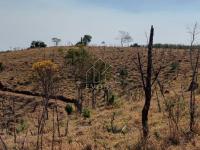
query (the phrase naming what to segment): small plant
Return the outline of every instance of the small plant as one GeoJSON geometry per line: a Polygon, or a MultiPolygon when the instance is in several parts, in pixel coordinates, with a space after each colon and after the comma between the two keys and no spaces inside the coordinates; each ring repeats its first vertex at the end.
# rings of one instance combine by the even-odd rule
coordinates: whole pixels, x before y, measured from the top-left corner
{"type": "Polygon", "coordinates": [[[117,97],[114,93],[110,92],[112,93],[109,93],[107,104],[108,105],[112,105],[116,104],[117,100],[116,102],[117,98],[117,97]]]}
{"type": "Polygon", "coordinates": [[[115,125],[115,120],[117,113],[115,112],[113,112],[110,122],[110,125],[107,125],[107,131],[110,132],[114,133],[114,134],[118,133],[122,133],[122,128],[117,127],[116,123],[115,125]]]}
{"type": "Polygon", "coordinates": [[[113,105],[114,104],[116,100],[116,96],[113,94],[109,97],[108,101],[108,105],[113,105]]]}
{"type": "Polygon", "coordinates": [[[28,128],[28,125],[26,121],[24,120],[23,119],[17,127],[16,130],[17,134],[18,133],[22,132],[28,128]]]}
{"type": "Polygon", "coordinates": [[[170,70],[173,72],[177,71],[179,68],[179,62],[175,61],[177,62],[172,62],[170,66],[172,68],[170,70]]]}
{"type": "Polygon", "coordinates": [[[91,111],[87,108],[86,107],[83,111],[83,117],[86,118],[90,118],[91,115],[91,111]]]}
{"type": "Polygon", "coordinates": [[[128,71],[126,68],[120,68],[119,71],[119,75],[121,86],[123,87],[127,86],[127,83],[128,71]]]}
{"type": "Polygon", "coordinates": [[[68,115],[71,115],[73,111],[73,107],[69,104],[67,104],[65,108],[66,111],[68,115]]]}
{"type": "Polygon", "coordinates": [[[180,140],[180,127],[181,118],[182,120],[185,113],[185,104],[184,99],[180,96],[174,98],[173,97],[168,100],[165,101],[165,109],[168,120],[169,132],[169,137],[168,139],[171,144],[175,145],[179,144],[180,140]]]}
{"type": "Polygon", "coordinates": [[[58,50],[59,54],[62,55],[64,54],[65,49],[64,49],[60,47],[58,50]]]}

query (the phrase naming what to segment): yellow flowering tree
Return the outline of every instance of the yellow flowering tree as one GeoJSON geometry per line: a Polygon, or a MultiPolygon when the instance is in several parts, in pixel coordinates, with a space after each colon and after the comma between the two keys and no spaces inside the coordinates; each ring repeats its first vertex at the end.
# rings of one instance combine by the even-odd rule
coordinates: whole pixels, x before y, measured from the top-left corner
{"type": "Polygon", "coordinates": [[[38,128],[38,136],[37,145],[39,145],[39,134],[41,134],[43,130],[45,124],[45,120],[48,119],[48,105],[50,97],[54,95],[55,93],[56,85],[57,81],[58,69],[58,65],[49,60],[43,60],[45,61],[40,61],[33,64],[32,69],[33,69],[36,83],[38,84],[42,91],[43,99],[43,111],[41,117],[39,121],[38,128]]]}
{"type": "Polygon", "coordinates": [[[34,63],[32,68],[33,68],[35,74],[35,78],[38,85],[41,87],[43,96],[47,99],[48,99],[50,95],[53,95],[54,90],[55,86],[55,82],[57,77],[58,69],[58,65],[49,60],[43,60],[45,61],[41,61],[34,63]]]}

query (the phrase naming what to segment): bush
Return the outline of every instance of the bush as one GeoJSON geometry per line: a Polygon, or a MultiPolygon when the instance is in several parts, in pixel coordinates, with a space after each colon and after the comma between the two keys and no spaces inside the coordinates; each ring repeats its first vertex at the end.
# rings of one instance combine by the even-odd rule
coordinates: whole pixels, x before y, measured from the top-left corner
{"type": "Polygon", "coordinates": [[[126,86],[128,83],[126,80],[128,76],[128,70],[125,68],[119,68],[119,75],[120,81],[122,86],[126,86]]]}
{"type": "Polygon", "coordinates": [[[90,110],[87,108],[86,107],[83,111],[83,117],[86,118],[90,118],[91,114],[90,110]]]}
{"type": "Polygon", "coordinates": [[[28,125],[26,121],[24,120],[22,120],[18,126],[16,128],[16,132],[18,133],[22,132],[28,128],[28,125]]]}
{"type": "Polygon", "coordinates": [[[113,105],[115,103],[116,97],[113,93],[109,98],[108,101],[108,105],[113,105]]]}
{"type": "Polygon", "coordinates": [[[110,92],[108,96],[107,106],[108,105],[112,105],[116,104],[117,96],[112,92],[110,92]]]}
{"type": "Polygon", "coordinates": [[[73,107],[69,104],[67,104],[65,108],[66,111],[68,115],[72,114],[73,111],[73,107]]]}

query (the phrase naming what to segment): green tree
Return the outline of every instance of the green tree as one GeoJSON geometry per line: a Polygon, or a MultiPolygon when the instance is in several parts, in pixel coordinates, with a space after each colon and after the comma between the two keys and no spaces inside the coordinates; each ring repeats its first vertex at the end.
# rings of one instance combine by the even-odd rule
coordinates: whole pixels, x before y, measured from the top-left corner
{"type": "Polygon", "coordinates": [[[80,41],[75,45],[80,46],[86,46],[91,42],[92,38],[92,36],[90,35],[84,35],[84,37],[81,37],[81,41],[80,41]]]}
{"type": "Polygon", "coordinates": [[[32,41],[30,48],[44,48],[48,46],[42,41],[32,41]]]}

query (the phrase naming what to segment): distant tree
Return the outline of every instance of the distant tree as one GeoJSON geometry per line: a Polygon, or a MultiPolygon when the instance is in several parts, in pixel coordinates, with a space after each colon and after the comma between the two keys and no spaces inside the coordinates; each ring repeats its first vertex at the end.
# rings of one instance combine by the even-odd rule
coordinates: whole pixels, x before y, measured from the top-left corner
{"type": "Polygon", "coordinates": [[[84,35],[83,40],[84,45],[87,45],[91,42],[92,36],[88,35],[84,35]]]}
{"type": "Polygon", "coordinates": [[[129,43],[133,41],[133,40],[130,34],[128,33],[130,32],[123,31],[119,31],[119,37],[118,37],[121,43],[122,48],[126,42],[128,45],[129,43]]]}
{"type": "Polygon", "coordinates": [[[59,46],[58,45],[61,41],[61,39],[54,37],[53,39],[52,37],[52,42],[53,42],[55,46],[59,46]]]}
{"type": "Polygon", "coordinates": [[[139,43],[135,43],[129,46],[132,47],[139,47],[141,46],[137,44],[139,43]]]}
{"type": "Polygon", "coordinates": [[[104,42],[106,41],[102,41],[101,44],[105,46],[106,43],[104,42]]]}
{"type": "Polygon", "coordinates": [[[42,41],[32,41],[30,48],[44,48],[48,46],[42,41]]]}
{"type": "Polygon", "coordinates": [[[92,36],[90,35],[84,35],[84,37],[81,37],[81,41],[77,42],[77,44],[75,45],[80,46],[81,45],[86,46],[91,42],[92,36]]]}

